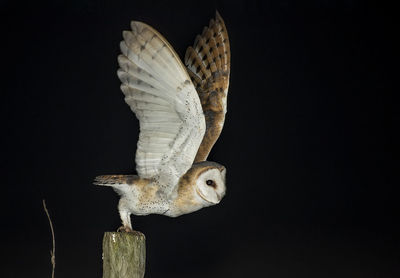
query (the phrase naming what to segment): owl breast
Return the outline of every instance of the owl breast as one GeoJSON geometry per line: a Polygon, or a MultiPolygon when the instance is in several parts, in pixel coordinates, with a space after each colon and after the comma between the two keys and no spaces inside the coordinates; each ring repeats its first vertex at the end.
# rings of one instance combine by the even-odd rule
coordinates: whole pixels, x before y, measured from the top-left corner
{"type": "Polygon", "coordinates": [[[124,199],[123,203],[124,203],[130,212],[136,215],[161,214],[165,214],[165,212],[169,210],[170,204],[171,202],[165,198],[163,194],[160,193],[158,185],[150,181],[144,182],[141,180],[137,181],[130,186],[131,189],[129,193],[124,195],[121,200],[124,199]]]}
{"type": "Polygon", "coordinates": [[[198,210],[202,208],[201,202],[196,194],[195,194],[193,186],[189,186],[179,192],[179,194],[174,194],[173,198],[166,198],[164,194],[158,190],[158,185],[153,184],[149,184],[141,189],[141,187],[133,186],[131,194],[126,195],[121,198],[127,200],[122,202],[126,203],[130,212],[136,215],[158,214],[171,217],[175,217],[198,210]]]}

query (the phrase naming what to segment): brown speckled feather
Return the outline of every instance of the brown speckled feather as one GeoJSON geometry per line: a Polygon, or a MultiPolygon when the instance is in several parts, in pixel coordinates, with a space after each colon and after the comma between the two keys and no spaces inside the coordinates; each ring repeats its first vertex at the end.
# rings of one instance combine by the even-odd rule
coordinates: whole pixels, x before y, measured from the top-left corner
{"type": "Polygon", "coordinates": [[[100,176],[96,176],[94,183],[96,185],[102,185],[111,186],[121,184],[134,185],[134,184],[139,186],[148,184],[151,181],[148,179],[142,179],[136,175],[104,175],[100,176]]]}
{"type": "Polygon", "coordinates": [[[194,162],[200,162],[206,160],[211,149],[221,133],[225,118],[226,108],[226,101],[229,83],[230,65],[230,48],[228,34],[223,20],[217,11],[216,18],[210,20],[209,26],[204,28],[202,34],[197,36],[193,47],[189,47],[186,52],[185,59],[185,64],[188,68],[188,72],[195,86],[199,96],[205,116],[206,124],[206,132],[198,151],[194,162]]]}

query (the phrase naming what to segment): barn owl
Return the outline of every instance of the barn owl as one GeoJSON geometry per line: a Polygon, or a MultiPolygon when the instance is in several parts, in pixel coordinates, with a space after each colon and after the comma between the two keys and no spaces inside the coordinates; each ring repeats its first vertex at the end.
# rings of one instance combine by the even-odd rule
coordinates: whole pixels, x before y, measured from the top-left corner
{"type": "Polygon", "coordinates": [[[117,73],[122,83],[121,87],[126,102],[139,120],[140,131],[135,160],[137,175],[105,175],[96,177],[94,184],[113,187],[120,196],[118,208],[122,222],[121,230],[132,231],[130,214],[139,215],[158,214],[174,217],[193,212],[202,208],[218,204],[224,196],[226,189],[225,182],[226,168],[218,163],[206,161],[210,151],[220,134],[225,120],[230,69],[230,47],[227,31],[223,20],[217,11],[216,18],[210,20],[209,26],[204,28],[202,34],[197,36],[193,47],[188,47],[184,58],[185,66],[172,47],[162,35],[147,24],[136,21],[131,21],[131,31],[123,31],[123,40],[120,44],[122,54],[118,56],[119,69],[117,73]]]}

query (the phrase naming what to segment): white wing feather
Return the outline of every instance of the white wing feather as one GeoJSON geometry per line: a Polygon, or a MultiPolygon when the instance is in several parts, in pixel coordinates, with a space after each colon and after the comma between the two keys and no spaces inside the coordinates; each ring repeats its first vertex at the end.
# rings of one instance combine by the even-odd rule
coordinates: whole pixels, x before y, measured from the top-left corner
{"type": "Polygon", "coordinates": [[[205,119],[197,93],[182,63],[169,43],[153,28],[143,23],[133,21],[131,25],[132,31],[123,31],[124,40],[120,44],[122,53],[118,58],[119,66],[118,75],[122,83],[121,89],[125,96],[125,100],[137,117],[140,123],[140,131],[136,155],[136,169],[140,178],[155,178],[162,190],[167,194],[172,193],[180,178],[191,167],[200,144],[204,136],[205,130],[205,119]]]}

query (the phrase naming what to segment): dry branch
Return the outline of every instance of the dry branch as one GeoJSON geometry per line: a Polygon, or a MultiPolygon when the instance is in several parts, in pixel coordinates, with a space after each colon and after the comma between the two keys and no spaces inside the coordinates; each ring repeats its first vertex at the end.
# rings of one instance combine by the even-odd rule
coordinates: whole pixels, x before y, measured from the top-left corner
{"type": "Polygon", "coordinates": [[[45,200],[43,199],[42,201],[44,210],[47,216],[49,223],[51,231],[52,237],[52,250],[50,250],[51,259],[52,269],[52,276],[50,277],[54,278],[55,276],[55,263],[56,265],[55,256],[55,235],[52,221],[51,220],[48,210],[46,206],[45,200]]]}

